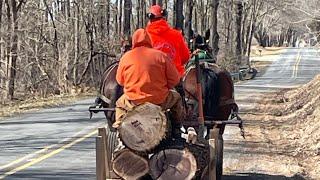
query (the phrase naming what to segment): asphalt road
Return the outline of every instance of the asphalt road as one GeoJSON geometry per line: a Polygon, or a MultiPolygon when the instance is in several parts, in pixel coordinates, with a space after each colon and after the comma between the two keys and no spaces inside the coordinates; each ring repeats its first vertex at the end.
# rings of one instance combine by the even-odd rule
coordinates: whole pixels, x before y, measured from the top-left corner
{"type": "Polygon", "coordinates": [[[276,59],[273,62],[268,68],[264,74],[252,80],[240,83],[235,86],[235,96],[236,100],[240,106],[240,111],[245,112],[247,107],[248,108],[252,107],[252,103],[256,101],[264,94],[268,92],[274,92],[278,91],[282,89],[288,89],[298,87],[308,82],[313,79],[316,75],[320,73],[320,53],[319,49],[309,48],[289,48],[276,59]]]}
{"type": "MultiPolygon", "coordinates": [[[[307,48],[289,48],[277,58],[273,62],[269,67],[264,74],[252,80],[235,84],[235,97],[240,109],[240,113],[254,112],[252,110],[258,100],[267,93],[272,93],[280,90],[298,87],[312,80],[316,75],[320,73],[320,53],[319,49],[307,48]]],[[[240,137],[239,129],[236,127],[227,127],[224,136],[225,143],[224,154],[224,170],[232,169],[231,175],[225,176],[225,179],[268,179],[272,180],[283,179],[301,179],[301,177],[287,177],[280,174],[283,172],[273,172],[280,175],[273,175],[267,172],[258,166],[254,167],[250,166],[250,160],[256,161],[258,157],[257,153],[261,155],[270,153],[266,147],[267,152],[251,151],[249,153],[245,147],[254,146],[258,147],[259,140],[256,142],[248,142],[240,137]],[[238,162],[245,161],[248,160],[248,164],[243,166],[238,164],[247,164],[238,162]]],[[[251,124],[257,122],[244,122],[251,124]]]]}
{"type": "Polygon", "coordinates": [[[95,179],[95,138],[97,126],[104,126],[105,122],[103,114],[95,115],[93,119],[89,120],[88,106],[94,101],[91,99],[87,99],[68,106],[42,110],[37,112],[28,113],[20,116],[0,121],[0,179],[79,179],[95,179]]]}
{"type": "MultiPolygon", "coordinates": [[[[95,138],[97,126],[104,126],[105,122],[103,114],[95,115],[93,119],[89,120],[88,107],[92,102],[92,99],[80,101],[71,105],[62,107],[47,109],[35,112],[27,113],[13,118],[5,119],[0,119],[0,179],[89,179],[95,179],[95,138]]],[[[284,53],[274,62],[263,76],[259,77],[254,80],[236,85],[236,98],[240,105],[240,109],[242,112],[251,107],[253,102],[259,99],[262,93],[276,91],[282,88],[288,88],[303,84],[312,79],[319,72],[320,62],[319,52],[315,49],[306,49],[289,49],[284,53]]],[[[239,152],[225,150],[225,168],[231,163],[236,163],[239,152]]],[[[232,142],[234,136],[240,136],[237,128],[231,127],[227,129],[225,137],[226,141],[232,142]]],[[[258,174],[256,172],[241,176],[243,179],[255,177],[264,177],[270,175],[258,174]]],[[[238,175],[227,175],[224,179],[235,179],[238,175]]],[[[241,143],[237,142],[236,146],[241,147],[241,143]]]]}

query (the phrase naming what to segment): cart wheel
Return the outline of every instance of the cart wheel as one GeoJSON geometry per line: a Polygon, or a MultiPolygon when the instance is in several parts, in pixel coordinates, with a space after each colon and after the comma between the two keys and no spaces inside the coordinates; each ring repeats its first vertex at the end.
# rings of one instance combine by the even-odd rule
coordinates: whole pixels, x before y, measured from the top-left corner
{"type": "Polygon", "coordinates": [[[117,178],[117,177],[113,171],[112,166],[112,156],[115,149],[118,144],[117,137],[117,132],[112,132],[108,126],[106,129],[106,175],[107,179],[117,178]]]}

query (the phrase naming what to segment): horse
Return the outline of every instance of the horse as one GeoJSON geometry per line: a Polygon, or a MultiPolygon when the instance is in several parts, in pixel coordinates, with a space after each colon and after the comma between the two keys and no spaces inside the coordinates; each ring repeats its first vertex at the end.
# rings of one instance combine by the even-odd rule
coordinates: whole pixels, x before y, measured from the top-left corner
{"type": "MultiPolygon", "coordinates": [[[[203,110],[205,119],[224,121],[229,119],[229,116],[234,112],[238,112],[238,107],[234,99],[234,87],[231,75],[227,70],[220,68],[217,64],[209,62],[203,61],[200,64],[200,69],[202,78],[201,82],[203,97],[203,110]]],[[[183,79],[183,84],[185,92],[185,98],[189,106],[188,111],[187,119],[185,119],[185,124],[195,124],[195,120],[198,120],[193,116],[197,111],[197,104],[198,102],[196,85],[197,81],[196,72],[195,66],[190,66],[187,70],[185,75],[183,79]]],[[[225,125],[219,125],[220,133],[223,134],[225,125]]]]}
{"type": "MultiPolygon", "coordinates": [[[[101,79],[100,83],[99,94],[101,94],[97,97],[96,104],[96,105],[100,103],[103,108],[115,108],[117,99],[123,94],[123,87],[118,84],[116,80],[116,74],[119,63],[119,61],[116,61],[109,65],[104,72],[101,79]]],[[[115,130],[116,129],[112,128],[112,125],[115,121],[115,112],[111,111],[104,111],[105,115],[105,116],[108,120],[108,125],[110,129],[110,130],[115,131],[115,130]]]]}

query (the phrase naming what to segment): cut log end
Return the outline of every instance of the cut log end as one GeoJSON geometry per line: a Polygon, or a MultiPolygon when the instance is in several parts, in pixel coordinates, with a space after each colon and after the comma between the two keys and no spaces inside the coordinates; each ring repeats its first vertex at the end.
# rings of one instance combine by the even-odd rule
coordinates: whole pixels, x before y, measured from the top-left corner
{"type": "Polygon", "coordinates": [[[147,174],[149,172],[149,168],[148,161],[142,157],[134,153],[127,149],[126,149],[119,152],[118,152],[113,162],[113,169],[115,173],[124,179],[130,180],[134,179],[138,179],[143,176],[147,174]]]}
{"type": "Polygon", "coordinates": [[[165,137],[167,125],[167,120],[165,114],[161,111],[161,107],[148,103],[138,106],[133,110],[127,113],[125,117],[123,117],[121,125],[119,129],[120,137],[124,144],[129,148],[135,151],[142,152],[148,151],[157,146],[164,137],[165,137]]]}
{"type": "Polygon", "coordinates": [[[190,152],[186,149],[182,150],[174,149],[168,149],[161,151],[158,153],[153,155],[150,161],[149,160],[150,172],[151,174],[154,179],[163,180],[189,180],[193,178],[194,177],[197,170],[197,163],[195,158],[191,152],[190,152]]]}

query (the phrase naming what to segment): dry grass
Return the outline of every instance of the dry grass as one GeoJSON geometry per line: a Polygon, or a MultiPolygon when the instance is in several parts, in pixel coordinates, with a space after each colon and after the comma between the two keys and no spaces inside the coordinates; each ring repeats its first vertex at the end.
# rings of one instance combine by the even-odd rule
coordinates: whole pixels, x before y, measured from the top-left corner
{"type": "Polygon", "coordinates": [[[86,92],[84,93],[80,93],[69,95],[57,95],[53,96],[53,95],[46,98],[40,98],[34,97],[21,101],[13,101],[9,103],[5,104],[0,104],[0,119],[3,118],[8,117],[22,113],[31,111],[35,111],[40,109],[59,106],[69,104],[78,100],[82,99],[86,97],[93,97],[95,94],[92,92],[86,92]]]}
{"type": "Polygon", "coordinates": [[[284,50],[286,48],[282,47],[268,47],[264,48],[260,46],[254,46],[253,48],[252,46],[251,52],[252,50],[251,55],[252,57],[259,56],[264,56],[277,55],[281,54],[284,50]],[[260,52],[259,50],[261,50],[261,54],[260,52]]]}

